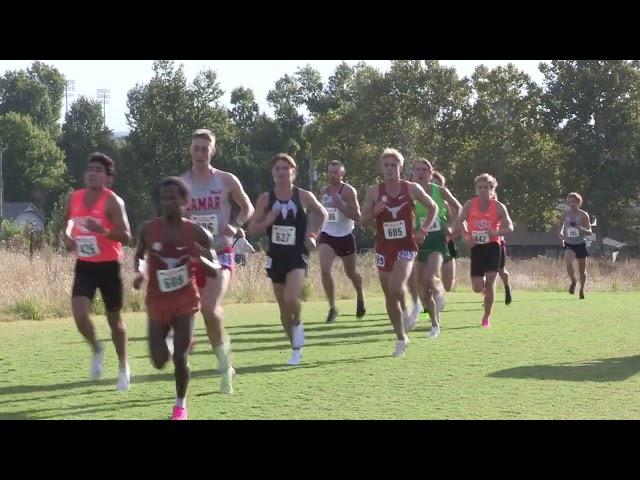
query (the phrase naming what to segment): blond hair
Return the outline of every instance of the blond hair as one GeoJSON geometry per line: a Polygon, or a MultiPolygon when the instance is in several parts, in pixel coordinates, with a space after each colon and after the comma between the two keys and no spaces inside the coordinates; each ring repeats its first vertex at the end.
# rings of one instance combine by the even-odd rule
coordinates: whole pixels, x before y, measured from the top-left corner
{"type": "Polygon", "coordinates": [[[479,175],[474,179],[474,183],[477,185],[479,182],[484,181],[489,183],[490,188],[495,189],[497,188],[498,184],[496,178],[491,175],[487,173],[482,173],[484,174],[479,175]]]}
{"type": "Polygon", "coordinates": [[[399,163],[402,168],[404,164],[404,158],[402,154],[396,149],[390,148],[386,148],[382,153],[380,157],[380,160],[384,160],[384,158],[389,157],[394,157],[399,163]]]}
{"type": "Polygon", "coordinates": [[[216,142],[215,136],[210,130],[202,128],[203,129],[198,129],[193,132],[192,136],[192,140],[199,138],[208,140],[212,143],[211,144],[215,146],[215,140],[216,142]]]}
{"type": "Polygon", "coordinates": [[[582,196],[579,193],[575,192],[571,192],[567,195],[567,199],[572,197],[576,199],[578,202],[579,206],[581,206],[583,202],[582,196]]]}
{"type": "Polygon", "coordinates": [[[297,166],[293,158],[289,155],[285,153],[277,153],[273,158],[272,162],[272,166],[276,166],[274,165],[279,161],[284,161],[289,164],[289,166],[295,169],[297,168],[297,166]]]}
{"type": "Polygon", "coordinates": [[[429,169],[433,171],[433,166],[431,163],[431,162],[424,158],[419,158],[415,160],[414,163],[422,163],[426,164],[429,168],[429,169]]]}

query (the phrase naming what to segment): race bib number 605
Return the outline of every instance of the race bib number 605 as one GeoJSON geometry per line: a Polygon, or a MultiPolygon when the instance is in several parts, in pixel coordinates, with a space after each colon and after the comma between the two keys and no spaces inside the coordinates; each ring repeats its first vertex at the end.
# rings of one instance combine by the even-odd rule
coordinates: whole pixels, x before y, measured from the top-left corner
{"type": "Polygon", "coordinates": [[[407,234],[406,231],[405,220],[393,222],[383,222],[384,235],[386,239],[391,240],[400,239],[405,238],[407,234]]]}

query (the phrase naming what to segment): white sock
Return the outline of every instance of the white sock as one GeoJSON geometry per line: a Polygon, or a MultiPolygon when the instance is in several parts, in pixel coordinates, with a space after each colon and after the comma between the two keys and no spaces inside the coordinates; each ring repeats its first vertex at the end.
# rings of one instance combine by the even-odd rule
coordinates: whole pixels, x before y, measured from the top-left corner
{"type": "Polygon", "coordinates": [[[186,404],[186,397],[182,398],[176,398],[176,401],[175,406],[183,408],[185,408],[186,404]]]}

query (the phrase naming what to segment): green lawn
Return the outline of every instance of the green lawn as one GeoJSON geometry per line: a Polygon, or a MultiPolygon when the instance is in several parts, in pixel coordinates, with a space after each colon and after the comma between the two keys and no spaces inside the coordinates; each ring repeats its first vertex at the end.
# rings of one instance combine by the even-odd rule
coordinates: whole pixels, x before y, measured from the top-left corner
{"type": "MultiPolygon", "coordinates": [[[[381,297],[368,300],[368,315],[360,321],[354,317],[355,301],[340,301],[340,315],[334,325],[323,324],[327,308],[325,302],[309,302],[302,307],[308,337],[301,366],[286,366],[289,350],[279,323],[276,304],[229,305],[225,307],[228,330],[232,337],[236,370],[235,394],[229,397],[218,393],[219,379],[200,316],[197,321],[197,346],[190,359],[193,374],[188,396],[190,419],[531,419],[640,418],[640,293],[592,293],[584,301],[561,293],[528,293],[516,291],[512,306],[496,305],[491,330],[480,329],[481,297],[471,293],[451,294],[443,319],[442,335],[435,341],[427,339],[424,318],[410,336],[412,341],[405,358],[391,358],[395,343],[381,297]]],[[[0,419],[164,419],[169,416],[175,393],[171,365],[163,372],[154,371],[148,358],[145,314],[126,315],[129,332],[130,362],[133,378],[130,393],[115,392],[117,363],[112,343],[107,349],[104,378],[96,382],[88,381],[89,351],[70,319],[0,323],[0,419]]],[[[105,318],[96,319],[101,339],[110,338],[105,318]]]]}

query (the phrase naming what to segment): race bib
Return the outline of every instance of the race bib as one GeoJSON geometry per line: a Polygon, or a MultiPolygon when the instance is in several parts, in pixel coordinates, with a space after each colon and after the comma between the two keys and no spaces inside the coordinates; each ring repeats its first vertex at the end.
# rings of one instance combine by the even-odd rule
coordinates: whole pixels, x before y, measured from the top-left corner
{"type": "Polygon", "coordinates": [[[383,255],[380,255],[376,253],[375,256],[376,266],[379,267],[384,267],[385,265],[385,259],[383,255]]]}
{"type": "Polygon", "coordinates": [[[218,215],[214,214],[209,215],[192,215],[192,221],[200,226],[214,235],[218,235],[219,233],[217,216],[218,215]]]}
{"type": "Polygon", "coordinates": [[[77,246],[78,256],[82,258],[94,257],[100,254],[100,250],[98,244],[96,236],[77,236],[75,239],[77,246]]]}
{"type": "Polygon", "coordinates": [[[274,225],[272,228],[271,242],[275,244],[291,246],[295,245],[296,237],[296,232],[295,227],[291,226],[286,226],[274,225]]]}
{"type": "Polygon", "coordinates": [[[487,244],[489,241],[489,237],[488,232],[484,231],[473,231],[472,234],[472,238],[474,243],[477,244],[487,244]]]}
{"type": "Polygon", "coordinates": [[[188,284],[188,276],[187,265],[183,265],[172,269],[162,270],[157,270],[157,278],[160,291],[166,293],[175,291],[182,288],[188,284]]]}
{"type": "Polygon", "coordinates": [[[385,238],[389,240],[401,239],[407,236],[405,224],[404,220],[394,222],[384,222],[383,226],[385,238]]]}
{"type": "MultiPolygon", "coordinates": [[[[436,232],[441,230],[441,226],[440,222],[439,217],[436,217],[431,226],[428,230],[428,232],[436,232]]],[[[419,229],[423,225],[426,219],[426,217],[421,217],[419,220],[419,229]]]]}
{"type": "Polygon", "coordinates": [[[326,209],[328,213],[328,217],[327,222],[334,223],[339,221],[339,212],[337,208],[331,208],[327,207],[326,209]]]}
{"type": "Polygon", "coordinates": [[[579,237],[580,234],[578,229],[577,228],[569,227],[566,230],[567,238],[574,238],[579,237]]]}

